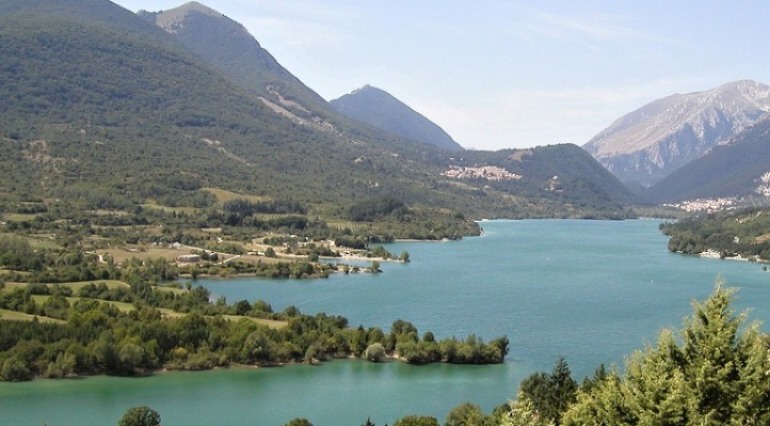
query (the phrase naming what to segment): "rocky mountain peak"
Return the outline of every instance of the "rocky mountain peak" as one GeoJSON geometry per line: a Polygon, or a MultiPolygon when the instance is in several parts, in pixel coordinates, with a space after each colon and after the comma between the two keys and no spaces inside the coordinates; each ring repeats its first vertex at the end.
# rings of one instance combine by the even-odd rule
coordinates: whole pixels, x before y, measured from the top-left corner
{"type": "Polygon", "coordinates": [[[636,182],[646,186],[651,185],[685,164],[701,156],[716,146],[727,143],[736,135],[756,123],[759,118],[770,110],[770,86],[750,80],[742,80],[729,83],[707,91],[684,94],[676,94],[654,101],[617,120],[587,143],[583,147],[606,167],[622,180],[629,182],[636,182]]]}

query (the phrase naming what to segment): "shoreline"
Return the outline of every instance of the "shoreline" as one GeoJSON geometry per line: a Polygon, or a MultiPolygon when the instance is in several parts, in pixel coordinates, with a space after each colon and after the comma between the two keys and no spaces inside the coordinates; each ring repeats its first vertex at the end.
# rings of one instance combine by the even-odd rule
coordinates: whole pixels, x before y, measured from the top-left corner
{"type": "Polygon", "coordinates": [[[295,361],[271,363],[244,364],[235,362],[224,365],[218,365],[207,368],[172,368],[167,365],[156,369],[146,370],[138,370],[134,374],[124,375],[119,375],[103,373],[87,373],[79,374],[75,373],[62,377],[55,377],[35,376],[28,380],[8,381],[0,380],[0,384],[11,384],[37,382],[51,380],[56,381],[83,380],[98,377],[141,379],[155,376],[182,373],[193,373],[223,370],[253,370],[299,366],[304,365],[319,367],[327,363],[338,361],[360,361],[374,364],[401,363],[409,366],[418,367],[426,365],[439,364],[458,366],[485,366],[505,364],[505,359],[499,362],[492,362],[479,364],[467,363],[453,363],[445,361],[441,361],[422,363],[410,363],[396,352],[385,355],[381,361],[372,361],[362,357],[357,357],[351,353],[343,356],[336,356],[321,360],[314,358],[310,361],[295,361]]]}
{"type": "Polygon", "coordinates": [[[709,249],[705,251],[695,254],[699,257],[706,259],[728,260],[732,261],[747,262],[752,262],[762,264],[770,264],[770,261],[758,258],[757,256],[748,257],[744,257],[740,254],[733,256],[725,256],[723,257],[719,251],[713,249],[709,249]]]}

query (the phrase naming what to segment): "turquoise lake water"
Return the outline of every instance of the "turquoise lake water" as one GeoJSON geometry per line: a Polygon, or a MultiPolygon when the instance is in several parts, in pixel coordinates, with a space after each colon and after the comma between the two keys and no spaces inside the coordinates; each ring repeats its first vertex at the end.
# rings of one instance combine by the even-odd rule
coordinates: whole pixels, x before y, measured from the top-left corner
{"type": "Polygon", "coordinates": [[[408,414],[432,415],[442,421],[450,409],[468,400],[488,410],[514,396],[519,382],[535,371],[550,370],[557,356],[565,356],[577,380],[591,374],[600,363],[622,367],[624,356],[654,340],[662,327],[677,328],[691,311],[691,300],[707,298],[720,274],[728,286],[738,287],[736,310],[750,309],[750,318],[768,323],[770,316],[770,274],[754,263],[706,259],[669,253],[656,221],[483,221],[484,236],[454,242],[400,243],[387,246],[392,253],[410,252],[411,264],[382,263],[383,274],[336,275],[328,279],[296,281],[243,278],[228,280],[198,280],[216,297],[225,296],[228,301],[264,299],[277,311],[293,304],[306,313],[324,312],[348,317],[350,324],[387,328],[398,318],[412,322],[422,332],[431,330],[437,338],[475,334],[487,339],[506,334],[511,342],[506,364],[491,366],[410,366],[397,363],[373,364],[361,361],[335,361],[324,365],[164,374],[139,379],[103,377],[59,381],[43,380],[17,384],[0,383],[0,425],[114,425],[127,407],[147,404],[161,413],[164,425],[281,425],[295,417],[307,417],[317,426],[360,425],[369,417],[380,426],[408,414]]]}

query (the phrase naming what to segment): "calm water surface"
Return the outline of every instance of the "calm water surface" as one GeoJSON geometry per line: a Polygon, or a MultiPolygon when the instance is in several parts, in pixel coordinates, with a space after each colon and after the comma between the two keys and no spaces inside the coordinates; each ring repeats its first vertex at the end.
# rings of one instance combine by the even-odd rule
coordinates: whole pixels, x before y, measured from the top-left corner
{"type": "Polygon", "coordinates": [[[279,426],[295,417],[307,417],[316,425],[359,425],[369,417],[379,425],[411,413],[431,415],[443,420],[450,409],[469,399],[488,410],[514,396],[518,383],[534,371],[550,370],[557,355],[565,355],[578,381],[601,363],[622,366],[624,356],[654,340],[661,327],[681,327],[682,318],[691,312],[690,301],[708,296],[718,275],[722,275],[729,286],[739,287],[737,309],[751,309],[751,319],[770,320],[770,274],[754,263],[702,259],[668,253],[656,221],[483,221],[484,236],[456,242],[392,244],[387,248],[395,254],[407,249],[413,261],[409,264],[382,264],[383,274],[338,275],[325,280],[279,281],[244,279],[199,281],[216,297],[225,296],[228,301],[264,299],[277,311],[293,304],[306,313],[324,312],[346,316],[352,325],[377,326],[387,330],[396,318],[411,321],[422,332],[431,330],[438,338],[476,334],[486,339],[507,334],[511,351],[504,366],[409,366],[398,363],[374,364],[358,361],[335,361],[319,367],[302,366],[165,374],[139,379],[101,377],[64,381],[43,380],[18,384],[0,384],[0,424],[19,425],[116,424],[125,408],[146,403],[160,412],[166,425],[254,424],[279,426]]]}

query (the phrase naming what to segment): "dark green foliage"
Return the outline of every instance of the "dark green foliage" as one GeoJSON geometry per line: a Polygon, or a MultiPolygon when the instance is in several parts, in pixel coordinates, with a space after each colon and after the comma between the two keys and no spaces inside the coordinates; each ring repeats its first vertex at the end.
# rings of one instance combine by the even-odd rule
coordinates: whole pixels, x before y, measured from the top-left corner
{"type": "Polygon", "coordinates": [[[160,426],[161,422],[161,417],[158,412],[146,406],[131,407],[126,411],[118,423],[119,426],[160,426]]]}
{"type": "MultiPolygon", "coordinates": [[[[0,192],[50,195],[92,208],[129,208],[148,199],[167,205],[206,206],[212,201],[196,188],[207,186],[261,194],[280,200],[288,196],[316,205],[345,205],[362,193],[399,190],[415,201],[425,197],[411,183],[417,176],[417,171],[400,172],[402,161],[388,155],[379,144],[350,145],[345,138],[294,124],[265,107],[261,101],[213,72],[211,68],[173,44],[159,43],[134,33],[52,17],[0,16],[1,55],[4,59],[0,94],[5,101],[0,107],[0,147],[4,153],[0,160],[10,179],[3,182],[0,192]],[[379,158],[368,167],[354,161],[358,157],[379,158]],[[373,179],[380,182],[377,189],[369,188],[373,179]],[[41,174],[50,179],[37,179],[41,174]]],[[[416,161],[414,152],[400,152],[416,161]]]]}
{"type": "Polygon", "coordinates": [[[382,343],[377,342],[368,346],[364,352],[363,357],[369,361],[374,362],[381,362],[385,359],[386,351],[382,343]]]}
{"type": "Polygon", "coordinates": [[[335,239],[335,246],[339,247],[343,247],[360,250],[363,250],[367,248],[368,243],[367,239],[348,236],[340,236],[335,239]]]}
{"type": "Polygon", "coordinates": [[[542,372],[533,374],[523,381],[520,386],[520,393],[531,402],[534,410],[547,421],[557,425],[561,424],[561,416],[575,400],[578,387],[576,382],[572,379],[570,370],[564,358],[559,356],[550,375],[542,372]]]}
{"type": "Polygon", "coordinates": [[[256,213],[279,214],[293,214],[291,213],[303,214],[307,214],[307,208],[296,202],[288,201],[251,202],[243,199],[235,199],[224,203],[223,208],[226,212],[236,213],[242,216],[249,216],[256,213]]]}
{"type": "Polygon", "coordinates": [[[435,417],[429,416],[425,416],[409,415],[401,418],[397,420],[393,424],[393,426],[440,426],[438,421],[435,417]]]}
{"type": "Polygon", "coordinates": [[[462,341],[454,337],[440,341],[435,341],[433,334],[429,332],[425,333],[421,341],[418,337],[418,330],[410,323],[402,320],[398,320],[393,323],[389,342],[391,343],[401,359],[411,364],[421,364],[439,362],[445,362],[453,364],[482,364],[499,363],[503,361],[508,352],[508,337],[501,337],[484,344],[482,339],[472,334],[462,341]]]}
{"type": "Polygon", "coordinates": [[[202,12],[189,5],[183,5],[176,9],[155,13],[144,13],[142,17],[152,23],[169,15],[174,15],[174,22],[179,22],[173,29],[172,36],[200,57],[218,69],[226,76],[244,89],[269,99],[305,119],[314,120],[329,120],[334,113],[324,99],[307,87],[274,59],[270,53],[260,47],[259,43],[238,23],[222,15],[202,12]],[[180,15],[184,15],[184,20],[178,21],[180,15]],[[282,98],[290,102],[281,102],[282,98]]]}
{"type": "Polygon", "coordinates": [[[51,298],[38,307],[27,287],[0,294],[0,308],[62,318],[68,322],[53,324],[34,322],[3,321],[0,330],[0,380],[19,381],[37,376],[66,377],[75,374],[105,373],[119,375],[131,375],[159,368],[199,370],[236,363],[243,364],[273,364],[299,362],[313,362],[353,355],[380,362],[398,344],[427,345],[435,349],[435,355],[418,362],[481,363],[500,363],[504,357],[494,343],[486,345],[471,336],[466,342],[454,339],[435,341],[429,332],[423,342],[418,339],[416,327],[405,321],[397,320],[388,336],[378,329],[350,328],[346,318],[321,313],[314,316],[302,314],[296,307],[290,306],[280,313],[274,313],[268,303],[258,300],[253,303],[241,300],[229,306],[223,300],[212,303],[208,291],[199,286],[182,293],[164,292],[145,287],[140,281],[129,289],[123,287],[109,288],[103,284],[82,286],[78,299],[71,303],[54,286],[51,298]],[[257,318],[287,321],[286,327],[275,329],[246,318],[257,318]],[[123,313],[106,300],[132,303],[136,309],[123,313]],[[163,318],[158,308],[171,309],[188,315],[163,318]],[[473,354],[465,358],[443,354],[439,348],[452,348],[453,352],[473,354]],[[225,320],[221,315],[242,315],[242,320],[225,320]]]}
{"type": "Polygon", "coordinates": [[[0,267],[22,271],[38,271],[42,269],[45,260],[42,254],[33,249],[27,240],[22,238],[10,236],[8,237],[0,237],[0,267]]]}
{"type": "Polygon", "coordinates": [[[304,418],[295,418],[290,421],[283,426],[313,426],[313,424],[308,420],[304,418]]]}
{"type": "Polygon", "coordinates": [[[472,403],[466,402],[456,407],[448,413],[444,426],[491,426],[494,424],[494,420],[485,415],[479,406],[472,403]]]}
{"type": "Polygon", "coordinates": [[[746,257],[754,257],[770,261],[770,208],[764,208],[751,208],[742,210],[717,213],[683,220],[673,223],[667,223],[660,226],[663,233],[671,237],[668,244],[669,251],[691,254],[697,254],[710,250],[717,251],[721,257],[729,257],[739,255],[746,257]]]}
{"type": "MultiPolygon", "coordinates": [[[[7,177],[0,184],[0,201],[61,200],[79,209],[119,209],[134,213],[138,204],[149,203],[210,209],[216,206],[213,197],[201,188],[220,188],[277,200],[297,200],[311,217],[345,218],[357,200],[394,198],[410,209],[365,209],[351,216],[386,222],[378,235],[396,234],[401,238],[455,238],[479,233],[476,225],[462,218],[499,217],[626,217],[629,213],[618,204],[629,199],[593,159],[576,155],[580,148],[569,146],[535,149],[521,160],[510,160],[516,152],[470,153],[465,160],[453,160],[452,152],[406,141],[335,115],[322,100],[278,67],[269,68],[273,62],[248,35],[220,30],[212,38],[218,23],[192,21],[179,40],[194,47],[189,36],[203,43],[192,53],[145,20],[113,5],[39,0],[4,4],[0,12],[0,54],[2,58],[0,96],[0,166],[7,177]],[[459,182],[441,175],[453,163],[497,164],[524,176],[520,182],[469,181],[459,182]],[[294,114],[312,125],[302,125],[269,109],[256,94],[281,104],[297,101],[304,109],[287,106],[294,114]],[[251,47],[246,50],[221,48],[222,34],[229,34],[251,47]],[[259,58],[253,66],[243,67],[243,57],[259,58]],[[558,188],[548,183],[555,174],[560,177],[558,188]],[[194,30],[199,23],[205,31],[194,30]]],[[[311,227],[309,220],[274,225],[239,213],[203,211],[197,218],[186,217],[182,222],[199,226],[284,226],[302,230],[311,227]]],[[[116,224],[136,218],[114,217],[98,219],[116,224]]]]}
{"type": "Polygon", "coordinates": [[[12,356],[7,358],[2,362],[2,366],[0,370],[0,379],[7,381],[20,381],[29,380],[31,377],[31,372],[24,361],[12,356]]]}
{"type": "Polygon", "coordinates": [[[391,197],[383,197],[362,201],[354,204],[349,208],[348,219],[358,222],[370,222],[386,218],[390,216],[398,220],[402,219],[408,211],[407,207],[403,202],[391,197]]]}
{"type": "Polygon", "coordinates": [[[596,385],[601,383],[608,378],[610,373],[607,370],[605,364],[601,364],[595,371],[592,377],[585,377],[579,388],[586,393],[596,385]]]}
{"type": "Polygon", "coordinates": [[[669,425],[757,425],[770,423],[770,383],[767,379],[770,363],[768,356],[767,336],[760,333],[756,324],[746,328],[743,315],[735,315],[730,306],[733,299],[733,291],[724,289],[719,284],[714,293],[702,303],[694,303],[694,312],[677,335],[668,329],[660,333],[657,344],[636,353],[628,360],[624,375],[613,372],[607,374],[579,392],[577,401],[564,416],[564,425],[600,424],[605,425],[664,424],[669,425]]]}

